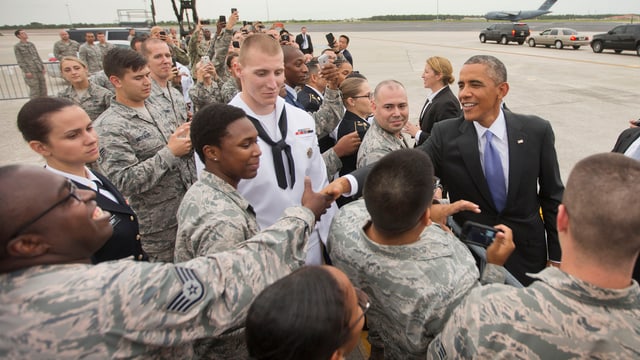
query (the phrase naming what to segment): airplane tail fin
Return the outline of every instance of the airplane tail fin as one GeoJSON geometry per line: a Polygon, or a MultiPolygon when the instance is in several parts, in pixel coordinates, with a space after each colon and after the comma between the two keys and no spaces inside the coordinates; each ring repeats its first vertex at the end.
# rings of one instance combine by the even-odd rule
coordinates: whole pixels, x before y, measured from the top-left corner
{"type": "Polygon", "coordinates": [[[557,1],[558,0],[546,0],[539,8],[538,10],[546,11],[550,9],[557,1]]]}

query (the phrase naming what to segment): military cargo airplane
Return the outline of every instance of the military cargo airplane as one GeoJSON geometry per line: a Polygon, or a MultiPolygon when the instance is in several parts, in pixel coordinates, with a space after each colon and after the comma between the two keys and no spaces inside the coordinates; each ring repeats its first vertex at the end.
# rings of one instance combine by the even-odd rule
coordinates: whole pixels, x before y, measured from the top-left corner
{"type": "Polygon", "coordinates": [[[550,9],[558,0],[545,0],[543,4],[536,10],[505,11],[492,11],[485,14],[484,17],[488,20],[506,20],[515,22],[521,20],[534,18],[546,14],[551,13],[550,9]]]}

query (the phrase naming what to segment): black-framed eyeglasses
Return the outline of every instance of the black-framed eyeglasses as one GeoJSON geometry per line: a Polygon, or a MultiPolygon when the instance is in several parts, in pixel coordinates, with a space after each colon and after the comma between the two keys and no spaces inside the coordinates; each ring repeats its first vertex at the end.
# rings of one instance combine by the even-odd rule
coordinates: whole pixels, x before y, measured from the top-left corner
{"type": "Polygon", "coordinates": [[[71,181],[67,179],[66,182],[67,189],[69,190],[69,194],[65,196],[65,197],[58,201],[35,217],[18,228],[10,238],[11,240],[19,235],[30,226],[35,223],[57,207],[67,202],[70,198],[74,198],[79,201],[82,201],[76,192],[78,187],[71,181]]]}
{"type": "Polygon", "coordinates": [[[364,95],[355,96],[351,97],[354,99],[363,98],[367,98],[371,99],[373,96],[373,94],[372,93],[368,93],[364,95]]]}
{"type": "Polygon", "coordinates": [[[353,325],[350,326],[350,328],[356,326],[365,315],[371,306],[369,297],[368,296],[365,292],[358,288],[354,287],[355,292],[357,297],[358,305],[361,309],[362,310],[362,314],[357,318],[353,325]]]}

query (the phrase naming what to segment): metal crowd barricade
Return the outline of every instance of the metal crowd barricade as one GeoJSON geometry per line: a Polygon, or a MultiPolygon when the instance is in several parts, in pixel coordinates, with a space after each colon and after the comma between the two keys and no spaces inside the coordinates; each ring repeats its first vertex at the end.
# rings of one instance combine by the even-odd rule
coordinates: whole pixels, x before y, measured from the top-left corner
{"type": "MultiPolygon", "coordinates": [[[[29,98],[30,90],[24,79],[24,74],[17,64],[0,64],[0,100],[8,100],[29,98]]],[[[66,81],[62,79],[59,66],[59,62],[44,62],[46,73],[45,77],[47,85],[47,95],[54,96],[68,86],[66,81]]]]}

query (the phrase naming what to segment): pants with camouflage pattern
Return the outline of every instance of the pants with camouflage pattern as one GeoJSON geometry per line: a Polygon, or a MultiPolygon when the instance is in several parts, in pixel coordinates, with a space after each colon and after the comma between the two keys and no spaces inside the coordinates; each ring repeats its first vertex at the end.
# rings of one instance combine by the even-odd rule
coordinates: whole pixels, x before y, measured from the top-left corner
{"type": "Polygon", "coordinates": [[[29,86],[30,90],[30,98],[33,98],[47,96],[47,90],[45,76],[42,72],[31,73],[34,75],[30,78],[25,78],[25,83],[29,86]]]}

